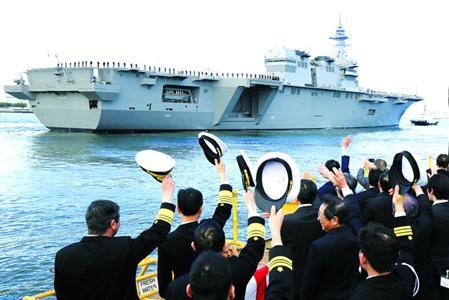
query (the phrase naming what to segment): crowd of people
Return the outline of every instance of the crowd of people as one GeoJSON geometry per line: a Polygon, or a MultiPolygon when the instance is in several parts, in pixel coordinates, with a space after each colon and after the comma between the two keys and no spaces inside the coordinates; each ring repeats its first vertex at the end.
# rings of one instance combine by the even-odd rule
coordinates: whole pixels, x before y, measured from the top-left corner
{"type": "Polygon", "coordinates": [[[390,181],[389,166],[384,159],[365,159],[356,177],[350,174],[348,149],[352,139],[349,135],[343,139],[341,162],[330,160],[319,167],[319,171],[328,181],[318,188],[307,171],[300,182],[300,191],[296,198],[297,208],[293,213],[285,215],[273,206],[269,212],[258,212],[253,192],[250,188],[243,194],[248,214],[246,244],[237,255],[228,249],[223,229],[232,212],[232,188],[227,179],[225,163],[215,160],[215,166],[220,182],[217,205],[212,216],[202,216],[203,196],[199,190],[192,188],[180,189],[177,194],[177,208],[173,202],[175,183],[169,174],[162,180],[162,200],[160,208],[151,227],[135,238],[115,236],[120,226],[120,213],[118,204],[108,200],[95,200],[89,206],[85,215],[88,233],[81,241],[65,247],[56,253],[54,286],[58,299],[138,299],[135,280],[138,263],[158,247],[158,283],[160,296],[165,299],[276,299],[329,300],[348,299],[352,300],[395,299],[449,300],[449,174],[449,156],[441,153],[436,160],[436,167],[429,171],[426,185],[413,184],[406,194],[390,181]],[[268,265],[260,267],[267,241],[265,219],[272,234],[268,265]],[[181,218],[181,224],[170,232],[175,210],[181,218]]]}

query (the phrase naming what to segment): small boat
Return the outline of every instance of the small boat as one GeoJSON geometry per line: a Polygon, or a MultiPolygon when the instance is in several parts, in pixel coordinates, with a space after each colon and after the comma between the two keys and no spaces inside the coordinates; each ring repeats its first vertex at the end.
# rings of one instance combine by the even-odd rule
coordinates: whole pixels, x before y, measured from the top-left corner
{"type": "Polygon", "coordinates": [[[440,122],[439,121],[435,121],[431,119],[421,118],[420,119],[416,119],[410,120],[413,125],[418,126],[423,126],[436,125],[440,122]]]}
{"type": "Polygon", "coordinates": [[[426,111],[426,105],[424,105],[424,110],[420,115],[419,117],[410,120],[411,124],[415,125],[416,126],[423,126],[436,125],[440,122],[438,121],[436,121],[432,118],[429,115],[426,111]]]}

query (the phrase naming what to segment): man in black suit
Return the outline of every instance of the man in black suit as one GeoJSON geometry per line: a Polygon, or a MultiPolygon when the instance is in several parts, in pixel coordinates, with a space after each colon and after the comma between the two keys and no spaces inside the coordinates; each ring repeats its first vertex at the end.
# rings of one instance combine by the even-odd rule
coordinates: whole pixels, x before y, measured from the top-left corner
{"type": "Polygon", "coordinates": [[[449,299],[449,289],[440,286],[441,276],[446,276],[449,269],[449,201],[449,178],[441,174],[435,174],[428,180],[428,192],[429,198],[433,203],[432,207],[433,219],[431,238],[431,246],[430,253],[434,268],[433,281],[434,290],[439,290],[439,300],[445,300],[449,299]]]}
{"type": "MultiPolygon", "coordinates": [[[[225,235],[223,229],[213,220],[206,220],[200,223],[194,233],[194,241],[192,246],[197,253],[211,250],[221,253],[225,256],[229,256],[227,259],[230,265],[232,276],[232,281],[235,288],[235,295],[236,299],[244,299],[246,286],[256,270],[259,262],[263,256],[265,245],[265,222],[263,218],[258,215],[253,194],[251,191],[247,191],[244,198],[248,211],[247,245],[240,251],[239,257],[235,256],[229,255],[225,243],[225,235]]],[[[166,299],[172,300],[188,299],[186,292],[187,285],[189,284],[189,276],[186,274],[174,280],[169,286],[167,290],[166,299]]]]}
{"type": "MultiPolygon", "coordinates": [[[[369,172],[368,173],[368,177],[365,177],[365,168],[369,171],[378,169],[378,170],[385,171],[387,168],[387,164],[385,160],[381,159],[376,159],[373,161],[368,160],[370,159],[364,158],[363,164],[363,168],[359,168],[357,175],[357,180],[360,185],[366,189],[366,190],[370,188],[371,185],[369,179],[369,172]]],[[[377,183],[375,185],[377,188],[377,183]]]]}
{"type": "Polygon", "coordinates": [[[411,299],[416,293],[419,286],[419,280],[413,268],[413,235],[412,228],[404,210],[403,202],[406,197],[399,195],[399,185],[395,190],[395,194],[393,199],[395,208],[394,231],[378,223],[371,223],[360,231],[360,246],[359,259],[361,267],[367,272],[367,278],[358,285],[355,290],[351,292],[349,300],[373,300],[377,299],[390,300],[404,300],[411,299]]]}
{"type": "MultiPolygon", "coordinates": [[[[191,244],[193,241],[194,232],[198,225],[198,221],[202,212],[203,198],[201,192],[192,188],[178,190],[178,211],[181,216],[181,224],[172,232],[168,235],[166,240],[158,249],[158,273],[159,295],[165,299],[168,284],[169,285],[172,281],[173,276],[175,279],[189,272],[192,263],[197,256],[197,252],[193,251],[191,244]]],[[[219,164],[216,160],[216,169],[221,181],[217,207],[212,218],[223,228],[226,222],[230,217],[232,209],[232,187],[227,183],[225,163],[221,162],[219,164]]]]}
{"type": "Polygon", "coordinates": [[[163,197],[161,207],[152,226],[140,234],[137,238],[125,237],[115,237],[120,225],[119,205],[109,200],[97,200],[92,202],[87,209],[86,220],[89,234],[80,241],[65,247],[57,252],[55,260],[55,274],[54,283],[57,299],[138,299],[135,280],[138,263],[148,255],[160,244],[164,241],[169,232],[173,218],[175,207],[172,203],[172,197],[174,189],[174,183],[170,176],[166,176],[162,183],[163,197]]]}
{"type": "Polygon", "coordinates": [[[283,244],[289,248],[292,254],[293,262],[293,287],[291,299],[300,299],[300,289],[302,284],[304,269],[309,252],[310,246],[314,241],[323,236],[325,232],[322,230],[321,225],[317,219],[318,210],[312,207],[312,203],[317,195],[317,188],[314,182],[308,179],[301,179],[300,193],[297,197],[298,206],[297,210],[293,213],[285,216],[282,226],[281,232],[283,244]]]}
{"type": "Polygon", "coordinates": [[[380,192],[377,196],[373,198],[369,198],[366,202],[362,215],[365,223],[372,222],[377,222],[389,228],[393,228],[393,209],[391,191],[392,192],[387,170],[380,175],[378,187],[380,192]]]}
{"type": "Polygon", "coordinates": [[[415,297],[416,300],[421,300],[434,299],[435,292],[431,284],[432,280],[431,280],[433,271],[432,262],[430,256],[432,221],[432,207],[428,197],[423,191],[422,187],[417,184],[413,185],[413,187],[418,203],[418,212],[416,217],[410,217],[410,222],[413,230],[414,250],[414,255],[415,261],[414,266],[420,280],[420,285],[418,293],[415,297]]]}
{"type": "Polygon", "coordinates": [[[384,171],[384,170],[379,169],[375,168],[377,169],[370,169],[369,173],[368,174],[368,183],[369,185],[367,189],[356,194],[356,198],[358,199],[360,210],[363,211],[365,207],[368,200],[368,199],[376,197],[380,192],[378,185],[379,185],[379,181],[380,177],[384,171]]]}
{"type": "MultiPolygon", "coordinates": [[[[329,300],[346,299],[350,291],[354,288],[358,278],[358,261],[357,257],[358,249],[358,240],[354,230],[345,224],[348,222],[349,212],[343,201],[335,198],[324,198],[318,213],[318,218],[322,228],[326,233],[323,237],[312,243],[306,263],[301,292],[301,298],[309,300],[329,300]]],[[[332,183],[340,188],[344,196],[352,193],[347,184],[343,172],[334,168],[333,172],[339,181],[332,183]]]]}
{"type": "Polygon", "coordinates": [[[445,154],[439,154],[436,160],[437,170],[437,174],[446,175],[444,176],[449,177],[449,155],[445,154]]]}

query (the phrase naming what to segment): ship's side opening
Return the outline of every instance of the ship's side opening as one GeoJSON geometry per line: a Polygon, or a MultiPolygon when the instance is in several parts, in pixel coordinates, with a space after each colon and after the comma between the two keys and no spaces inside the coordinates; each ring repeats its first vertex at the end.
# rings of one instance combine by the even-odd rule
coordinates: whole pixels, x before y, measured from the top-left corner
{"type": "Polygon", "coordinates": [[[272,88],[268,86],[255,86],[244,89],[236,103],[227,118],[250,119],[257,118],[261,111],[263,105],[267,99],[269,94],[272,90],[272,88]]]}

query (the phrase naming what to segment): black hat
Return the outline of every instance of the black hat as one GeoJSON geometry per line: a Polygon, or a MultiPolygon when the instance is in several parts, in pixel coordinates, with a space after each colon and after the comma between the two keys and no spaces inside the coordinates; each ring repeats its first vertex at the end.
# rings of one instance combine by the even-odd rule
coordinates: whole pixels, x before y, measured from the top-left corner
{"type": "Polygon", "coordinates": [[[255,183],[253,177],[253,171],[251,162],[249,158],[243,150],[240,150],[240,154],[236,158],[240,171],[242,178],[243,189],[246,191],[249,187],[255,187],[255,183]]]}
{"type": "Polygon", "coordinates": [[[175,166],[175,160],[169,156],[161,152],[153,150],[144,150],[137,153],[135,157],[136,161],[141,168],[143,170],[157,180],[157,181],[162,182],[164,178],[168,175],[175,166]]]}
{"type": "Polygon", "coordinates": [[[280,210],[288,198],[296,199],[299,192],[299,187],[300,175],[298,167],[292,158],[286,154],[277,152],[272,152],[264,155],[259,159],[256,165],[256,175],[255,198],[256,204],[262,211],[267,212],[271,210],[271,206],[275,204],[276,210],[280,210]]]}
{"type": "Polygon", "coordinates": [[[214,159],[215,160],[216,158],[218,162],[220,161],[220,157],[228,150],[228,148],[224,142],[220,139],[214,135],[209,133],[203,132],[202,132],[198,134],[199,143],[202,148],[207,159],[211,164],[215,165],[214,159]]]}
{"type": "Polygon", "coordinates": [[[392,187],[399,185],[401,195],[407,193],[412,186],[416,183],[421,185],[425,185],[427,180],[427,176],[421,171],[426,169],[420,166],[421,162],[416,159],[416,155],[412,155],[410,151],[404,151],[397,153],[394,157],[392,165],[389,171],[389,182],[392,187]]]}

